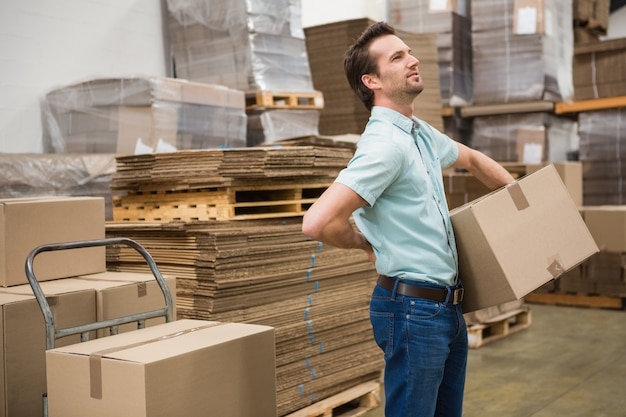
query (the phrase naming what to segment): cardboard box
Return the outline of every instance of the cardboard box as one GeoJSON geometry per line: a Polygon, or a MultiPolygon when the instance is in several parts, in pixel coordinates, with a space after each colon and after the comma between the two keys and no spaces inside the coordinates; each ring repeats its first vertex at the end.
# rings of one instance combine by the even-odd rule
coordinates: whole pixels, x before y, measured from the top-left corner
{"type": "Polygon", "coordinates": [[[129,77],[125,78],[96,78],[55,89],[49,92],[42,103],[44,148],[49,151],[135,154],[149,152],[162,152],[163,148],[171,150],[179,149],[187,135],[191,135],[208,147],[216,147],[214,143],[232,146],[245,146],[245,135],[246,121],[244,92],[219,85],[212,85],[165,77],[129,77]],[[206,126],[220,126],[224,134],[218,135],[206,129],[206,126]]]}
{"type": "MultiPolygon", "coordinates": [[[[75,283],[77,287],[86,287],[96,289],[96,317],[98,321],[107,320],[120,317],[131,316],[138,313],[154,310],[163,307],[165,303],[163,293],[152,273],[111,272],[112,271],[82,276],[71,279],[71,282],[75,283]]],[[[176,317],[176,281],[175,277],[164,275],[163,277],[171,293],[174,310],[174,317],[176,317]]],[[[130,323],[118,326],[118,332],[121,333],[138,329],[135,323],[130,323]]],[[[165,317],[157,317],[146,321],[145,326],[152,326],[165,323],[165,317]]],[[[104,330],[98,330],[97,338],[110,335],[104,330]]]]}
{"type": "MultiPolygon", "coordinates": [[[[0,384],[0,417],[14,416],[35,417],[42,415],[43,395],[46,391],[45,359],[46,339],[45,321],[38,303],[28,285],[0,288],[0,369],[1,373],[0,384]]],[[[66,285],[65,280],[56,280],[41,283],[42,288],[48,299],[58,327],[67,327],[81,325],[96,321],[95,290],[85,289],[78,291],[66,285]]],[[[78,343],[81,337],[77,335],[57,340],[57,346],[78,343]]]]}
{"type": "Polygon", "coordinates": [[[621,253],[626,252],[626,206],[618,205],[606,205],[602,206],[587,206],[582,208],[582,214],[585,222],[588,228],[600,250],[604,252],[621,253]]]}
{"type": "Polygon", "coordinates": [[[573,77],[575,96],[575,100],[584,100],[615,97],[626,95],[626,38],[618,38],[577,44],[574,49],[573,64],[573,77]]]}
{"type": "Polygon", "coordinates": [[[582,262],[598,251],[598,247],[586,226],[579,211],[553,165],[549,165],[483,197],[450,211],[456,238],[459,257],[459,274],[465,288],[465,297],[463,303],[465,313],[519,299],[582,262]]]}
{"type": "MultiPolygon", "coordinates": [[[[97,239],[103,239],[105,235],[105,203],[102,197],[51,197],[41,198],[0,199],[0,286],[10,286],[28,283],[25,271],[25,262],[30,252],[38,246],[46,244],[97,239]]],[[[103,272],[106,268],[105,247],[94,247],[41,253],[35,257],[34,270],[37,280],[42,281],[79,275],[103,272]]]]}
{"type": "Polygon", "coordinates": [[[87,409],[90,417],[119,416],[132,417],[211,416],[245,417],[276,416],[275,350],[274,329],[267,326],[194,320],[179,320],[152,327],[49,350],[46,354],[49,412],[50,417],[84,417],[87,409]]]}
{"type": "MultiPolygon", "coordinates": [[[[0,289],[0,368],[3,376],[0,380],[0,416],[41,416],[42,396],[46,391],[45,358],[45,321],[29,284],[0,289]]],[[[106,272],[86,276],[44,282],[40,283],[52,310],[57,328],[69,327],[129,315],[162,307],[164,303],[162,292],[152,274],[120,272],[106,272]]],[[[80,342],[80,335],[57,339],[55,346],[61,346],[80,342]]],[[[164,276],[175,303],[175,277],[164,276]]],[[[145,321],[148,327],[164,323],[166,318],[155,318],[145,321]]],[[[138,329],[135,324],[127,324],[118,327],[120,333],[138,329]]],[[[103,337],[107,333],[103,330],[92,334],[89,338],[103,337]]]]}

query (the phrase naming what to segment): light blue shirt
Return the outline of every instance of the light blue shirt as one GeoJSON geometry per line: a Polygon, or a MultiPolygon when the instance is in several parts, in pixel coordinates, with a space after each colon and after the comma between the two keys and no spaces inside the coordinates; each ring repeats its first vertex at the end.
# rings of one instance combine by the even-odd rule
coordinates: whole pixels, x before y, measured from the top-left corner
{"type": "Polygon", "coordinates": [[[376,255],[376,270],[380,274],[407,279],[424,281],[444,285],[457,285],[458,259],[455,240],[443,187],[442,169],[453,164],[458,159],[458,148],[455,141],[418,118],[409,119],[394,110],[375,106],[353,157],[346,168],[340,172],[336,181],[349,187],[361,196],[368,204],[352,213],[356,224],[373,247],[376,255]]]}

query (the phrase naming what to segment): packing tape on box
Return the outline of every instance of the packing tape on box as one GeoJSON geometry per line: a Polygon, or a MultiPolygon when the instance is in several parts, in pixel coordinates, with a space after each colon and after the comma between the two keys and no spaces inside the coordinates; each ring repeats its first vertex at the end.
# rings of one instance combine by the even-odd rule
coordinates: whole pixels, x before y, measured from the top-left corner
{"type": "Polygon", "coordinates": [[[200,330],[225,324],[224,322],[216,322],[205,325],[194,327],[148,340],[101,350],[91,353],[89,357],[90,387],[90,397],[96,399],[102,399],[102,358],[109,354],[137,347],[188,334],[200,330]]]}
{"type": "Polygon", "coordinates": [[[529,203],[525,196],[521,187],[518,182],[514,182],[506,187],[518,211],[524,210],[529,207],[529,203]]]}
{"type": "Polygon", "coordinates": [[[554,279],[558,277],[565,272],[565,270],[562,265],[562,263],[560,260],[560,255],[556,255],[552,258],[548,259],[548,267],[547,269],[553,278],[554,279]]]}
{"type": "Polygon", "coordinates": [[[138,298],[141,298],[147,295],[147,283],[145,282],[139,282],[137,286],[138,294],[138,298]]]}

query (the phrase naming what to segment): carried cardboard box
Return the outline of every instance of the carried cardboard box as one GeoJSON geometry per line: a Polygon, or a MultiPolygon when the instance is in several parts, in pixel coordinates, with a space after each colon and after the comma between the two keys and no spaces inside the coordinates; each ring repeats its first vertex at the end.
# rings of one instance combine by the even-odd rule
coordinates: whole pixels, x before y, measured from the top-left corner
{"type": "Polygon", "coordinates": [[[598,247],[586,226],[579,211],[553,165],[549,165],[483,197],[450,211],[456,238],[459,257],[459,273],[465,289],[463,305],[465,313],[519,299],[587,259],[598,251],[598,247]]]}
{"type": "MultiPolygon", "coordinates": [[[[102,197],[49,197],[44,198],[0,199],[0,286],[10,286],[28,283],[25,271],[25,262],[30,252],[40,245],[74,241],[103,239],[105,235],[105,203],[102,197]]],[[[105,247],[93,247],[41,253],[35,257],[34,270],[37,280],[42,281],[79,275],[103,272],[106,268],[105,247]]]]}
{"type": "MultiPolygon", "coordinates": [[[[581,161],[563,161],[561,162],[556,162],[552,164],[556,170],[567,189],[574,203],[580,208],[583,204],[583,166],[581,161]]],[[[526,171],[527,174],[532,174],[549,164],[538,164],[536,165],[528,165],[526,171]]]]}
{"type": "Polygon", "coordinates": [[[87,410],[89,416],[161,417],[184,416],[272,417],[276,415],[275,348],[274,328],[266,326],[184,319],[131,332],[48,350],[46,356],[49,417],[84,417],[87,410]]]}

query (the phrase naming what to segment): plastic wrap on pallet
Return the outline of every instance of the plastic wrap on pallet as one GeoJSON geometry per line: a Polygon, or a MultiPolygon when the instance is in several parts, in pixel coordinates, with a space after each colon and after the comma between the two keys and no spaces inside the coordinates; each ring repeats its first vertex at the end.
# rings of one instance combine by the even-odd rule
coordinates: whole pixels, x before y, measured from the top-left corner
{"type": "Polygon", "coordinates": [[[527,163],[560,162],[567,161],[571,152],[578,149],[577,123],[573,119],[542,113],[511,114],[488,116],[482,116],[474,118],[473,126],[472,147],[481,151],[500,162],[522,162],[527,163]]]}
{"type": "Polygon", "coordinates": [[[258,112],[248,115],[248,133],[247,146],[252,147],[262,145],[273,144],[285,140],[310,136],[319,136],[318,128],[320,111],[311,109],[300,110],[292,109],[272,109],[258,112]]]}
{"type": "MultiPolygon", "coordinates": [[[[463,105],[472,103],[472,58],[471,25],[466,4],[462,1],[456,2],[455,7],[451,7],[451,2],[435,2],[423,0],[417,2],[413,0],[389,0],[390,21],[396,28],[413,33],[437,33],[437,42],[440,85],[442,103],[449,105],[463,105]]],[[[419,58],[421,51],[415,51],[419,58]]]]}
{"type": "Polygon", "coordinates": [[[313,88],[301,19],[300,0],[275,0],[271,2],[256,0],[235,0],[231,1],[211,0],[168,0],[168,30],[176,76],[194,81],[216,83],[243,90],[307,91],[313,88]]]}
{"type": "Polygon", "coordinates": [[[572,64],[573,56],[572,5],[571,0],[472,0],[471,5],[474,88],[474,104],[502,103],[537,100],[554,100],[569,101],[573,100],[572,64]]]}
{"type": "Polygon", "coordinates": [[[626,95],[626,38],[621,38],[578,44],[574,50],[574,67],[573,71],[575,94],[576,100],[584,100],[600,98],[606,98],[626,95]]]}
{"type": "Polygon", "coordinates": [[[247,117],[245,111],[245,98],[242,92],[219,85],[210,85],[163,77],[137,77],[91,79],[58,88],[47,93],[41,100],[44,151],[50,153],[110,153],[131,154],[188,149],[203,149],[223,147],[245,147],[247,117]]]}
{"type": "Polygon", "coordinates": [[[69,155],[49,154],[0,154],[0,198],[24,198],[54,196],[82,196],[103,197],[105,201],[105,211],[107,220],[112,220],[112,192],[110,187],[113,173],[116,169],[115,154],[73,154],[69,155]]]}
{"type": "Polygon", "coordinates": [[[578,130],[580,138],[579,157],[583,164],[583,204],[588,205],[619,205],[626,204],[626,151],[626,107],[606,110],[583,112],[578,115],[579,123],[578,130]]]}

